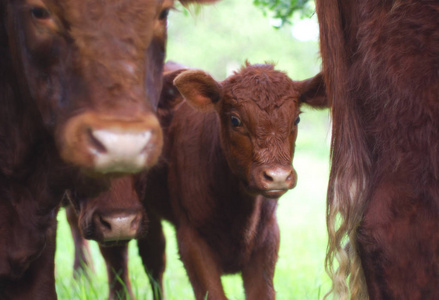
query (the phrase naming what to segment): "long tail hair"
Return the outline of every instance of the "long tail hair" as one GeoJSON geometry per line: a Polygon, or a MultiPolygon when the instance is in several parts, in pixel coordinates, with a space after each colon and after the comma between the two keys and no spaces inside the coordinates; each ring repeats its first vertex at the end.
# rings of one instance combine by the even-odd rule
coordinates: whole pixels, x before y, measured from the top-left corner
{"type": "Polygon", "coordinates": [[[341,10],[338,0],[317,0],[316,6],[320,29],[320,39],[324,78],[330,102],[333,122],[331,148],[331,170],[328,188],[326,218],[327,216],[328,243],[325,264],[326,271],[332,280],[332,286],[325,299],[332,293],[335,299],[368,299],[366,286],[357,247],[356,236],[357,229],[361,221],[364,209],[365,193],[369,178],[370,160],[365,141],[365,135],[361,126],[361,120],[356,99],[350,96],[348,86],[348,73],[349,69],[341,10]]]}

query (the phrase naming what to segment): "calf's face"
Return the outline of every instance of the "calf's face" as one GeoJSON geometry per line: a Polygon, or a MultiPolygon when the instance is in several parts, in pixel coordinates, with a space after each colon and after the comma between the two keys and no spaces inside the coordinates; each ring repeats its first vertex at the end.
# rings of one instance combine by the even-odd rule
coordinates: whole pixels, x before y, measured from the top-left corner
{"type": "Polygon", "coordinates": [[[221,125],[221,146],[231,170],[238,177],[248,193],[262,195],[268,198],[277,198],[296,185],[297,175],[292,165],[299,121],[300,107],[302,103],[323,107],[325,106],[324,84],[320,75],[305,81],[292,81],[285,73],[274,70],[273,65],[247,65],[223,82],[216,82],[210,75],[198,70],[185,71],[173,81],[185,99],[195,107],[202,110],[209,110],[213,109],[218,113],[221,125]]]}
{"type": "Polygon", "coordinates": [[[20,87],[23,108],[33,110],[40,116],[44,125],[54,136],[62,158],[71,163],[90,170],[102,173],[120,172],[125,173],[137,172],[153,164],[161,153],[162,135],[159,123],[154,113],[160,92],[165,46],[167,13],[173,4],[173,0],[124,0],[120,1],[74,0],[3,0],[0,26],[4,26],[10,58],[15,72],[15,79],[20,87]]]}
{"type": "Polygon", "coordinates": [[[69,195],[69,198],[78,215],[79,228],[85,238],[95,240],[103,245],[109,245],[126,242],[134,238],[138,238],[146,233],[147,225],[147,215],[141,203],[135,187],[135,176],[126,176],[118,178],[113,178],[110,182],[110,186],[108,190],[100,194],[94,198],[83,198],[79,195],[69,195]]]}

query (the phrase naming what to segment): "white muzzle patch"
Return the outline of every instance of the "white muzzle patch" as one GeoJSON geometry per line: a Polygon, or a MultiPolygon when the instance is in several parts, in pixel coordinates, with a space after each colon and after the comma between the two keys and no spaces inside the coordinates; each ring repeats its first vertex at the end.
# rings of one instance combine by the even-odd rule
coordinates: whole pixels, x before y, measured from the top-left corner
{"type": "Polygon", "coordinates": [[[93,137],[103,147],[102,151],[90,147],[89,151],[93,154],[94,158],[95,169],[100,172],[105,173],[119,172],[128,173],[132,173],[140,171],[144,168],[148,155],[147,146],[151,139],[152,135],[151,130],[142,132],[129,132],[105,130],[96,130],[91,133],[93,137]]]}

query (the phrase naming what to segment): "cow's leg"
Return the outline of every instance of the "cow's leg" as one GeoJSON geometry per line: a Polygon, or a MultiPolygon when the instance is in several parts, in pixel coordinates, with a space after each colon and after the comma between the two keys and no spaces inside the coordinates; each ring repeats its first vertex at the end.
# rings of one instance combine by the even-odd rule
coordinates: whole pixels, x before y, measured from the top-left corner
{"type": "Polygon", "coordinates": [[[88,241],[84,239],[80,231],[78,221],[78,217],[72,206],[70,204],[65,208],[67,220],[70,226],[71,231],[74,243],[75,254],[74,259],[74,278],[76,278],[80,272],[87,274],[87,266],[93,271],[93,266],[88,241]]]}
{"type": "MultiPolygon", "coordinates": [[[[382,180],[369,201],[365,211],[363,220],[358,230],[358,238],[359,250],[370,299],[439,299],[439,227],[438,223],[439,213],[437,204],[433,200],[433,196],[426,193],[418,196],[415,188],[405,181],[398,182],[394,180],[388,181],[382,180]]],[[[437,192],[437,187],[431,185],[429,190],[437,192]]]]}
{"type": "Polygon", "coordinates": [[[266,230],[266,238],[263,244],[257,247],[257,249],[253,252],[250,260],[244,267],[242,271],[243,282],[246,295],[246,299],[268,299],[266,300],[275,299],[275,291],[273,285],[273,281],[275,266],[277,261],[279,248],[279,229],[276,220],[272,220],[270,224],[263,230],[266,230]]]}
{"type": "Polygon", "coordinates": [[[131,299],[135,299],[133,292],[132,294],[131,284],[129,279],[128,268],[128,243],[118,246],[106,247],[100,246],[100,250],[103,256],[106,263],[109,287],[109,299],[125,299],[128,294],[131,299]]]}
{"type": "Polygon", "coordinates": [[[221,300],[227,299],[223,290],[221,280],[222,273],[220,267],[215,259],[211,249],[199,235],[196,231],[187,226],[180,226],[177,231],[177,238],[180,256],[183,262],[187,272],[197,300],[202,300],[206,299],[213,300],[221,300]]]}
{"type": "Polygon", "coordinates": [[[166,257],[165,248],[166,242],[160,219],[150,217],[148,225],[148,233],[146,237],[137,240],[139,251],[139,255],[141,256],[144,266],[146,272],[150,281],[151,286],[153,293],[153,299],[158,300],[163,298],[163,275],[166,265],[166,257]]]}

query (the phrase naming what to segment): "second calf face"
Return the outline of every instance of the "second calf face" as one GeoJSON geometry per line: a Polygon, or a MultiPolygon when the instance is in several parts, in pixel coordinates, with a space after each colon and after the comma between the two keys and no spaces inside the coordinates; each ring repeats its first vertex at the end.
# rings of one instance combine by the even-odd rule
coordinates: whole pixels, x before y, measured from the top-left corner
{"type": "Polygon", "coordinates": [[[292,164],[300,110],[300,94],[295,82],[282,72],[274,70],[273,65],[248,65],[222,82],[217,82],[205,72],[192,70],[185,72],[178,76],[174,82],[186,100],[196,108],[206,111],[214,109],[218,113],[221,124],[221,145],[231,171],[237,176],[247,192],[254,195],[258,194],[270,198],[277,198],[296,185],[297,176],[292,164]]]}
{"type": "Polygon", "coordinates": [[[221,137],[223,148],[229,165],[233,173],[239,177],[245,188],[250,194],[260,194],[269,198],[277,198],[296,185],[297,175],[292,165],[295,141],[297,136],[297,125],[300,111],[299,102],[299,96],[295,89],[294,82],[283,73],[275,70],[269,65],[249,66],[222,82],[223,92],[222,100],[217,104],[216,108],[221,120],[221,137]]]}

